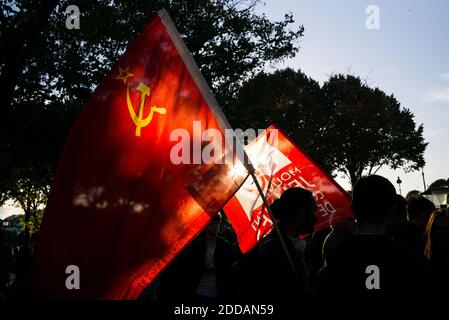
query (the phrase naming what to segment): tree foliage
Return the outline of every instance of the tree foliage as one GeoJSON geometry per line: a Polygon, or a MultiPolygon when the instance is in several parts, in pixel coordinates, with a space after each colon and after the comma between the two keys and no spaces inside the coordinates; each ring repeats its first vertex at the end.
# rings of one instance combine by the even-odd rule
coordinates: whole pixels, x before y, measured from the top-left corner
{"type": "Polygon", "coordinates": [[[0,3],[0,94],[2,98],[1,116],[4,124],[0,129],[0,203],[11,197],[21,203],[23,191],[34,192],[37,202],[41,197],[41,191],[49,186],[59,153],[72,122],[83,105],[111,67],[154,14],[168,2],[168,11],[193,55],[206,79],[222,104],[226,105],[228,100],[235,95],[240,83],[259,70],[267,63],[274,63],[295,55],[298,49],[297,40],[302,36],[303,28],[289,30],[294,18],[288,13],[282,21],[271,21],[253,10],[259,1],[206,0],[172,1],[80,0],[74,3],[68,0],[37,0],[32,2],[25,0],[5,0],[0,3]],[[81,11],[80,30],[65,28],[66,7],[75,3],[81,11]]]}
{"type": "Polygon", "coordinates": [[[39,35],[47,23],[50,14],[57,4],[58,0],[45,0],[27,1],[5,0],[0,3],[0,94],[2,98],[2,114],[9,115],[11,110],[8,108],[13,101],[15,90],[21,74],[26,68],[26,63],[28,58],[32,57],[32,52],[39,44],[39,35]]]}
{"type": "MultiPolygon", "coordinates": [[[[58,100],[84,103],[94,88],[103,78],[112,65],[155,13],[164,6],[165,1],[79,0],[76,4],[81,10],[81,25],[79,30],[69,30],[65,28],[65,8],[72,3],[67,0],[60,0],[51,14],[48,23],[39,36],[39,44],[31,48],[19,79],[15,100],[41,102],[58,100]]],[[[169,1],[168,10],[188,47],[206,79],[223,103],[237,91],[240,82],[261,69],[268,62],[273,63],[294,56],[298,50],[297,41],[302,35],[303,27],[293,31],[288,28],[294,21],[291,14],[286,14],[284,20],[272,22],[263,15],[255,15],[254,8],[258,1],[210,0],[192,0],[188,1],[169,1]]],[[[28,12],[33,10],[25,5],[29,1],[14,1],[19,8],[26,8],[28,12]]]]}
{"type": "Polygon", "coordinates": [[[429,185],[428,189],[431,190],[447,188],[449,188],[449,178],[447,179],[440,179],[436,180],[429,185]]]}
{"type": "Polygon", "coordinates": [[[393,95],[388,95],[378,88],[371,88],[362,82],[360,78],[350,75],[333,75],[322,86],[299,71],[287,69],[269,74],[261,73],[244,84],[235,101],[226,112],[233,123],[243,127],[264,128],[273,123],[277,124],[304,150],[329,172],[341,172],[347,175],[352,184],[364,174],[374,174],[382,165],[395,169],[416,170],[424,165],[424,152],[427,145],[423,137],[423,125],[416,126],[413,115],[409,109],[403,108],[393,95]]]}
{"type": "Polygon", "coordinates": [[[35,247],[34,246],[37,236],[39,230],[42,222],[44,211],[42,208],[37,210],[36,211],[28,220],[26,215],[23,215],[19,216],[19,222],[21,227],[24,232],[21,238],[26,240],[29,239],[31,240],[31,247],[35,247]]]}
{"type": "Polygon", "coordinates": [[[416,126],[413,113],[408,108],[403,108],[393,95],[388,95],[378,88],[370,88],[358,77],[340,74],[332,76],[323,84],[322,93],[325,100],[324,104],[328,110],[328,138],[333,140],[335,146],[332,150],[336,165],[336,170],[345,173],[353,183],[365,173],[370,174],[374,173],[383,166],[387,166],[393,169],[403,168],[407,171],[416,170],[424,166],[424,152],[427,145],[423,137],[423,125],[416,126]]]}
{"type": "Polygon", "coordinates": [[[296,144],[315,159],[326,170],[331,171],[336,167],[333,158],[329,156],[326,136],[327,125],[325,121],[327,109],[322,106],[321,88],[318,82],[308,77],[299,70],[285,69],[269,74],[262,72],[244,84],[238,94],[234,102],[225,111],[234,127],[245,129],[251,128],[256,129],[264,129],[274,123],[294,140],[296,144]]]}

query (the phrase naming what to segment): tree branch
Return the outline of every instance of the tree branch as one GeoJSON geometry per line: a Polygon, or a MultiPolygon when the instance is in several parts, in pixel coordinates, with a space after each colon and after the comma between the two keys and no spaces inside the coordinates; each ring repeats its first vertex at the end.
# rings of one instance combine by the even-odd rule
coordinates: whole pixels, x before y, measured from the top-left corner
{"type": "Polygon", "coordinates": [[[386,161],[385,159],[378,167],[373,174],[376,174],[380,168],[384,165],[385,165],[386,161]]]}

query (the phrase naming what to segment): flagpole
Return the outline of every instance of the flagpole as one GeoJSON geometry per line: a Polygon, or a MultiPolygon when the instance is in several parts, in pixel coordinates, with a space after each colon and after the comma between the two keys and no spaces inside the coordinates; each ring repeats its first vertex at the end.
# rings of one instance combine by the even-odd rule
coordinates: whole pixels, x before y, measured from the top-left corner
{"type": "Polygon", "coordinates": [[[278,225],[272,213],[271,209],[260,185],[255,174],[255,170],[251,163],[244,163],[255,184],[266,208],[269,215],[272,220],[274,228],[280,241],[282,247],[292,269],[294,275],[295,281],[298,277],[297,271],[294,264],[283,237],[278,225]]]}
{"type": "MultiPolygon", "coordinates": [[[[224,130],[227,128],[232,128],[224,115],[215,98],[212,94],[206,82],[199,71],[199,69],[181,38],[173,22],[165,9],[161,9],[158,13],[168,32],[173,42],[191,75],[214,115],[221,128],[224,130]]],[[[255,175],[255,170],[250,161],[247,161],[248,157],[243,147],[237,139],[233,142],[243,151],[243,160],[241,157],[241,153],[237,151],[237,157],[244,165],[248,172],[252,176],[255,183],[270,216],[273,222],[274,227],[290,264],[294,272],[295,278],[297,280],[297,273],[290,255],[287,249],[286,245],[279,228],[272,214],[271,210],[255,175]]]]}

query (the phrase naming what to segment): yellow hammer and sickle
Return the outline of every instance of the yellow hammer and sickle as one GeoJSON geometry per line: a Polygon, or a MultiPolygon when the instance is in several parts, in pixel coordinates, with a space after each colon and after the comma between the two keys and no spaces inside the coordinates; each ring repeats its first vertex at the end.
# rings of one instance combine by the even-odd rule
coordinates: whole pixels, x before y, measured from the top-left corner
{"type": "Polygon", "coordinates": [[[130,99],[129,92],[129,84],[127,87],[127,103],[130,114],[133,121],[136,127],[135,135],[140,137],[141,133],[141,128],[147,126],[152,120],[154,112],[161,114],[166,114],[166,108],[160,108],[155,106],[151,107],[149,115],[145,118],[143,118],[143,111],[146,97],[150,95],[150,88],[143,83],[141,81],[135,89],[141,93],[141,99],[138,114],[136,115],[134,108],[130,99]]]}

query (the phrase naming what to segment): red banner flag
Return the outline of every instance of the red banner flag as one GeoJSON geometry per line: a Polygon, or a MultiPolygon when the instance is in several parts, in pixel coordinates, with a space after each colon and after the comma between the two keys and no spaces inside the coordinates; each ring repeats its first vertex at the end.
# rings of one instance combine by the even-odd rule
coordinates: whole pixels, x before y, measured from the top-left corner
{"type": "Polygon", "coordinates": [[[101,83],[80,113],[70,133],[59,162],[38,240],[33,281],[33,292],[36,297],[64,299],[134,299],[178,253],[182,248],[206,226],[210,219],[232,196],[245,179],[244,174],[236,175],[230,164],[221,164],[216,160],[225,154],[217,151],[217,146],[224,147],[223,138],[228,124],[167,13],[163,10],[154,17],[101,83]],[[203,150],[215,141],[212,157],[203,150]]]}
{"type": "MultiPolygon", "coordinates": [[[[301,187],[312,191],[318,207],[317,211],[318,219],[315,227],[315,231],[328,227],[330,222],[336,223],[351,216],[350,203],[350,197],[337,183],[296,146],[275,126],[271,126],[244,148],[256,171],[257,178],[266,196],[269,205],[282,194],[282,192],[292,187],[301,187]]],[[[237,234],[240,247],[243,253],[249,251],[257,242],[261,238],[271,231],[273,224],[272,220],[263,204],[262,199],[252,179],[248,179],[230,201],[225,205],[224,210],[237,234]]]]}

